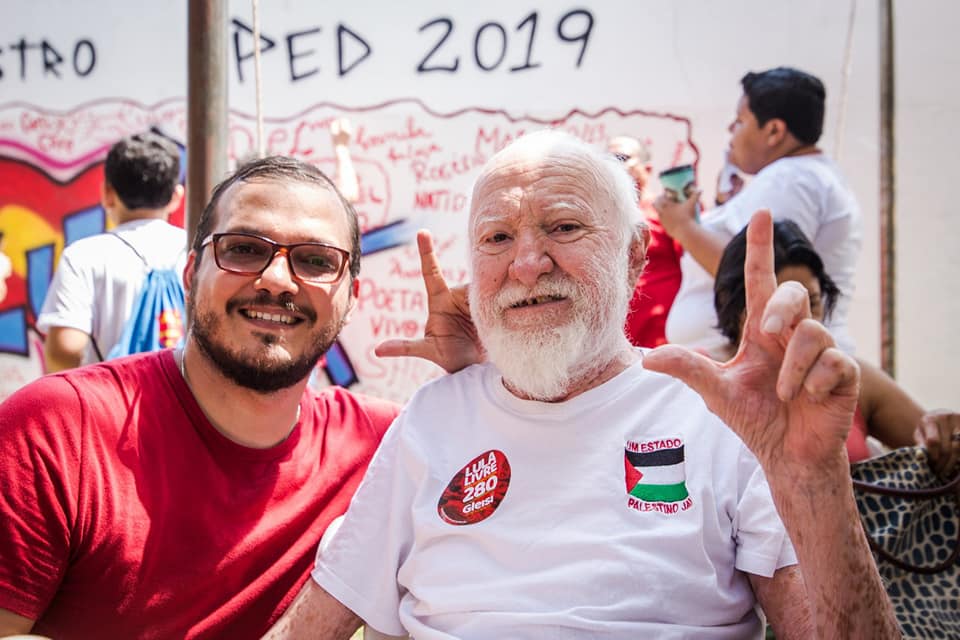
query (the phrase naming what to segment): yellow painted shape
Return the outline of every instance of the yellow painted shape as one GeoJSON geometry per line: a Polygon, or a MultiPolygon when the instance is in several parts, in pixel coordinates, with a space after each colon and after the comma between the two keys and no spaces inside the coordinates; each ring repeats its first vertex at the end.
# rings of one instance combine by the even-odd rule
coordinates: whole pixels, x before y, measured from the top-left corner
{"type": "Polygon", "coordinates": [[[54,265],[58,262],[63,246],[63,236],[44,219],[31,210],[17,205],[7,205],[0,208],[0,232],[3,232],[3,251],[11,260],[14,272],[21,277],[26,278],[26,251],[52,243],[55,244],[54,265]]]}

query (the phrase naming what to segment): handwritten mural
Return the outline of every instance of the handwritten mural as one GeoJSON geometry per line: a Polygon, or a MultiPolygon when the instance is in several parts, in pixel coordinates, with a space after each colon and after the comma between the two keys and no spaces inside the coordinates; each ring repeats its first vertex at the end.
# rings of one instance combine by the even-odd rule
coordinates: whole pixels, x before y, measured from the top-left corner
{"type": "MultiPolygon", "coordinates": [[[[435,113],[416,100],[395,100],[361,109],[321,103],[285,119],[266,119],[264,134],[267,152],[301,157],[332,175],[336,167],[328,127],[334,118],[347,116],[355,129],[351,149],[361,188],[356,206],[362,226],[363,263],[357,308],[352,320],[313,378],[316,385],[339,383],[375,395],[403,401],[420,384],[439,373],[432,364],[411,360],[382,360],[373,355],[374,345],[387,338],[420,336],[426,314],[426,301],[420,278],[419,258],[413,240],[417,228],[430,228],[449,283],[458,284],[469,280],[465,231],[471,185],[481,166],[491,155],[524,132],[546,126],[560,127],[599,147],[611,136],[626,133],[648,139],[658,166],[698,160],[689,122],[681,117],[611,108],[592,113],[574,111],[552,121],[513,117],[500,111],[468,107],[451,113],[435,113]]],[[[182,145],[186,137],[185,103],[178,99],[147,106],[125,99],[102,99],[63,113],[24,104],[0,106],[0,229],[5,239],[4,249],[14,264],[7,297],[0,305],[0,398],[43,372],[41,340],[33,325],[63,247],[82,237],[103,231],[109,224],[98,202],[103,163],[108,147],[120,136],[152,128],[182,145]]],[[[233,112],[229,124],[228,151],[231,164],[250,156],[256,147],[255,124],[251,117],[233,112]]],[[[182,224],[182,209],[174,219],[182,224]]]]}

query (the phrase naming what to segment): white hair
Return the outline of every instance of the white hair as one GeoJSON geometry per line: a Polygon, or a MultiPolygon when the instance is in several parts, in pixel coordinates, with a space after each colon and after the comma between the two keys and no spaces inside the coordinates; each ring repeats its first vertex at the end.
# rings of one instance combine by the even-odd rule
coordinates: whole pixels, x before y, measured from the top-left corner
{"type": "Polygon", "coordinates": [[[511,161],[541,159],[545,161],[552,158],[569,159],[580,165],[598,190],[597,196],[607,196],[614,204],[622,248],[626,248],[634,238],[638,238],[647,226],[639,207],[635,181],[631,177],[622,163],[606,150],[601,150],[564,131],[547,128],[524,134],[492,156],[483,166],[474,184],[472,202],[476,204],[476,188],[489,176],[511,161]]]}

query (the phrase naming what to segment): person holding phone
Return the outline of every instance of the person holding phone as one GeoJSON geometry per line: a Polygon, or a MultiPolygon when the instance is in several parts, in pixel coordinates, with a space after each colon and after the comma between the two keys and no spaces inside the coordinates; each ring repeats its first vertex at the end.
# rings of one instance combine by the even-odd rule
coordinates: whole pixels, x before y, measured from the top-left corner
{"type": "Polygon", "coordinates": [[[689,346],[718,357],[726,347],[726,339],[718,332],[712,303],[713,281],[723,248],[759,208],[769,208],[775,220],[792,219],[812,241],[841,292],[836,309],[827,326],[845,352],[853,353],[855,345],[847,329],[847,317],[854,286],[854,274],[862,243],[862,221],[858,203],[836,166],[817,145],[824,124],[825,89],[820,79],[794,68],[780,67],[756,73],[747,73],[741,80],[743,93],[738,102],[735,117],[730,126],[729,161],[746,174],[755,176],[741,191],[704,217],[702,224],[697,221],[693,200],[679,201],[665,193],[653,201],[665,229],[682,244],[685,253],[681,260],[682,283],[666,323],[667,340],[689,346]]]}

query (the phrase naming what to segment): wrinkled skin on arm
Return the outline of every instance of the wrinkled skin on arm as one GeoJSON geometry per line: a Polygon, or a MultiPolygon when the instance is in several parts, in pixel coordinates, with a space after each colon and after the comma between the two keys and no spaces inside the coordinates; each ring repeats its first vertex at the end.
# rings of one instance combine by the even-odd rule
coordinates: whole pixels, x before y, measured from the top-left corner
{"type": "Polygon", "coordinates": [[[801,571],[797,565],[792,565],[777,570],[773,576],[769,578],[752,574],[748,575],[755,595],[766,617],[778,640],[803,640],[813,637],[813,622],[808,599],[801,571]]]}
{"type": "Polygon", "coordinates": [[[361,626],[361,621],[354,613],[328,593],[310,577],[287,610],[272,628],[263,636],[263,640],[306,640],[311,639],[338,640],[349,640],[353,634],[361,626]]]}

